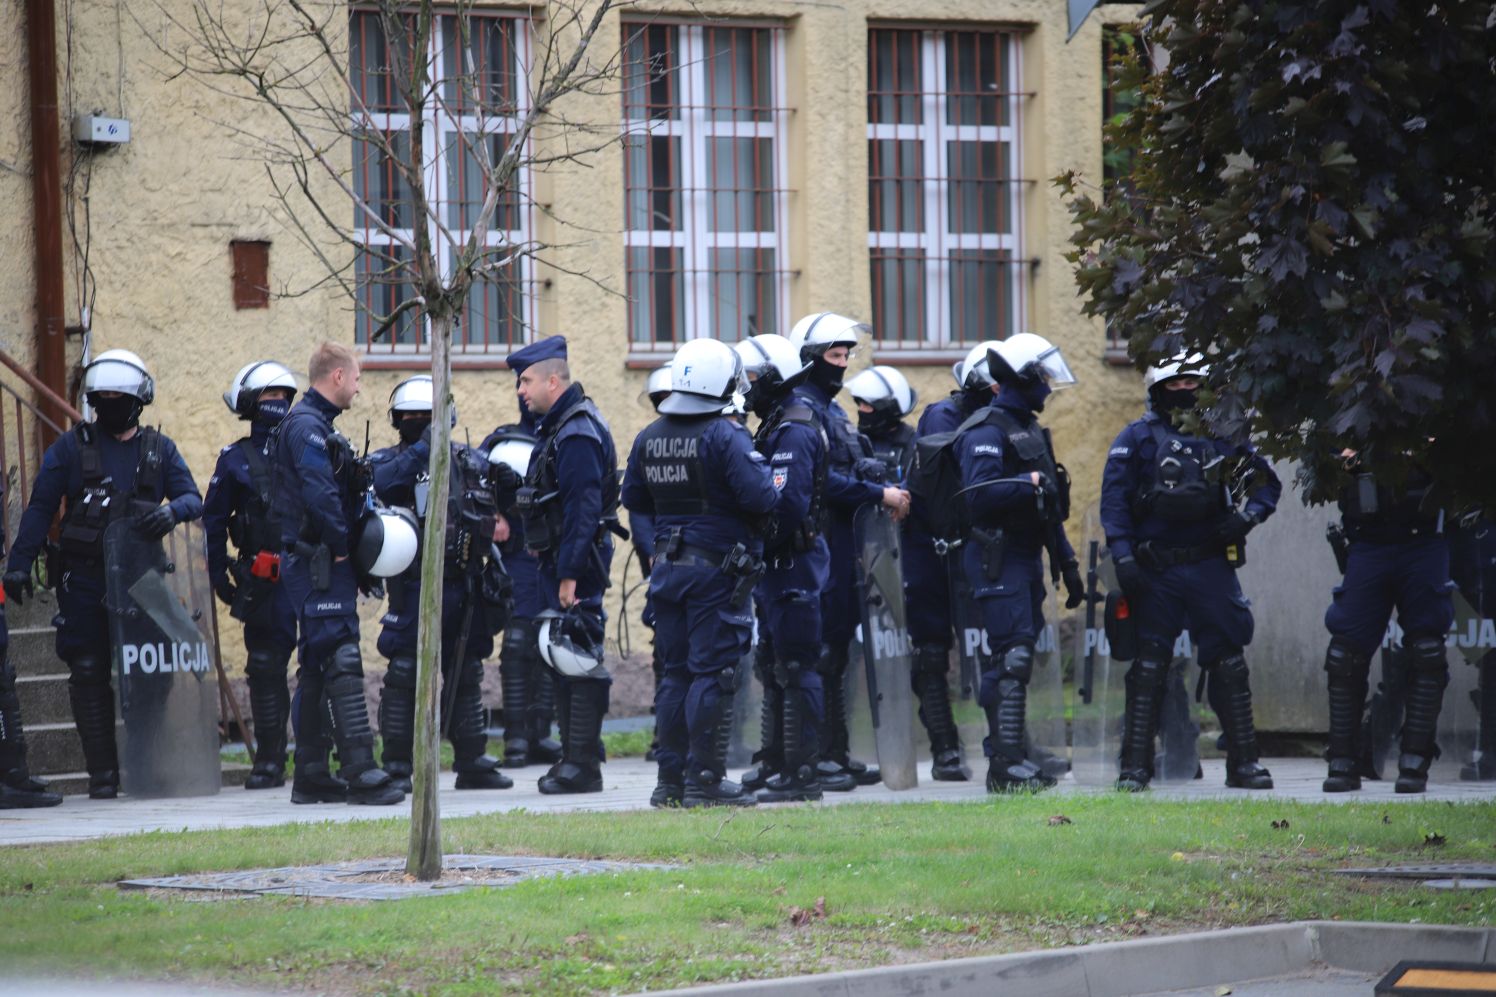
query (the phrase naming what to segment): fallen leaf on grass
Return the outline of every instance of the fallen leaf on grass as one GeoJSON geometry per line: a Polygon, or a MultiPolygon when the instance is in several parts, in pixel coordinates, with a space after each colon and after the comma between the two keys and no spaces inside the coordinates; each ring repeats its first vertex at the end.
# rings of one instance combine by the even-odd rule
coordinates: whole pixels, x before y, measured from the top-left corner
{"type": "Polygon", "coordinates": [[[826,908],[824,896],[818,897],[812,909],[808,910],[796,906],[790,908],[789,915],[790,924],[795,927],[804,927],[813,920],[818,920],[826,918],[826,908]]]}
{"type": "Polygon", "coordinates": [[[1386,814],[1383,814],[1381,820],[1384,825],[1390,825],[1392,822],[1390,816],[1386,814]]]}
{"type": "Polygon", "coordinates": [[[1070,818],[1062,814],[1049,816],[1048,821],[1049,826],[1058,826],[1072,824],[1073,822],[1070,818]]]}
{"type": "Polygon", "coordinates": [[[1439,847],[1444,845],[1447,840],[1445,836],[1436,832],[1430,832],[1425,834],[1424,845],[1430,847],[1439,847]]]}
{"type": "Polygon", "coordinates": [[[1273,820],[1271,824],[1272,829],[1289,829],[1291,823],[1286,819],[1281,820],[1273,820]]]}

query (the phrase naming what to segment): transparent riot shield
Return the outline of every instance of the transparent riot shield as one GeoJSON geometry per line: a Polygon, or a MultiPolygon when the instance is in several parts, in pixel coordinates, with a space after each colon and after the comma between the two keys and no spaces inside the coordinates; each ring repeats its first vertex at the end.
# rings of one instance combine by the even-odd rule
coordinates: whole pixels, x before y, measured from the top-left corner
{"type": "Polygon", "coordinates": [[[732,735],[729,744],[726,761],[729,768],[742,768],[751,764],[753,754],[760,750],[762,743],[761,713],[763,696],[762,681],[754,672],[754,663],[763,639],[758,618],[755,613],[753,642],[748,653],[737,668],[732,709],[733,713],[732,735]]]}
{"type": "Polygon", "coordinates": [[[1195,779],[1200,771],[1199,742],[1202,714],[1198,693],[1203,692],[1195,647],[1190,633],[1184,630],[1176,640],[1160,710],[1159,723],[1155,749],[1154,782],[1183,782],[1195,779]]]}
{"type": "Polygon", "coordinates": [[[854,524],[859,559],[858,568],[862,615],[860,641],[872,732],[883,783],[895,791],[917,786],[914,700],[911,683],[911,646],[905,612],[899,526],[882,507],[866,506],[858,511],[854,524]]]}
{"type": "Polygon", "coordinates": [[[204,537],[197,523],[184,523],[163,539],[151,541],[136,531],[132,519],[111,524],[105,535],[106,601],[119,706],[123,727],[119,749],[121,788],[128,795],[145,798],[198,796],[218,793],[221,782],[218,729],[218,704],[212,624],[212,594],[206,567],[204,537]]]}
{"type": "Polygon", "coordinates": [[[1070,753],[1067,741],[1064,688],[1063,657],[1060,644],[1061,605],[1056,589],[1051,587],[1045,601],[1043,626],[1037,637],[1033,670],[1028,687],[1026,726],[1028,744],[1026,750],[1027,758],[1039,765],[1046,775],[1057,779],[1070,771],[1070,753]]]}
{"type": "Polygon", "coordinates": [[[1097,507],[1093,506],[1083,515],[1077,552],[1088,598],[1065,617],[1074,681],[1072,708],[1072,772],[1077,784],[1111,786],[1119,775],[1119,755],[1126,698],[1124,677],[1130,662],[1113,660],[1104,624],[1108,594],[1117,587],[1099,522],[1097,507]]]}
{"type": "Polygon", "coordinates": [[[1492,687],[1496,680],[1496,622],[1492,595],[1483,592],[1484,574],[1467,594],[1464,587],[1454,594],[1455,620],[1448,641],[1448,658],[1450,665],[1450,682],[1445,691],[1438,727],[1437,742],[1441,753],[1431,769],[1431,778],[1437,781],[1483,781],[1496,779],[1496,740],[1488,726],[1496,722],[1496,698],[1492,687]]]}
{"type": "Polygon", "coordinates": [[[990,652],[981,616],[964,575],[961,550],[957,548],[949,553],[945,559],[949,582],[950,609],[958,656],[959,699],[974,700],[979,682],[984,659],[990,652]]]}

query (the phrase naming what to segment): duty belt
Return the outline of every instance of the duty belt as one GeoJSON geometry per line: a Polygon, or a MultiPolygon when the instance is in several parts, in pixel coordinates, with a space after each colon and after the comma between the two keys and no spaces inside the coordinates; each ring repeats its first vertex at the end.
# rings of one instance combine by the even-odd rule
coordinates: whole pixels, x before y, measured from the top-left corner
{"type": "Polygon", "coordinates": [[[1137,553],[1140,561],[1156,570],[1174,566],[1199,562],[1225,556],[1224,546],[1217,544],[1210,544],[1180,547],[1161,547],[1151,542],[1144,542],[1138,546],[1137,553]]]}
{"type": "Polygon", "coordinates": [[[726,551],[709,549],[682,543],[677,546],[673,553],[666,554],[666,560],[676,563],[689,559],[693,562],[704,563],[709,566],[723,568],[726,551]]]}

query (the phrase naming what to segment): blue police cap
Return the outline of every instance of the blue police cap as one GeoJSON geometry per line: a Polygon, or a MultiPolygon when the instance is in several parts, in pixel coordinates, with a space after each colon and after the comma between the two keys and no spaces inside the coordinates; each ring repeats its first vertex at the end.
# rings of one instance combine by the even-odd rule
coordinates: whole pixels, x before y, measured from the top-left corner
{"type": "Polygon", "coordinates": [[[567,360],[567,345],[564,335],[554,335],[530,344],[511,354],[506,358],[506,364],[518,376],[528,367],[539,362],[556,359],[567,360]]]}

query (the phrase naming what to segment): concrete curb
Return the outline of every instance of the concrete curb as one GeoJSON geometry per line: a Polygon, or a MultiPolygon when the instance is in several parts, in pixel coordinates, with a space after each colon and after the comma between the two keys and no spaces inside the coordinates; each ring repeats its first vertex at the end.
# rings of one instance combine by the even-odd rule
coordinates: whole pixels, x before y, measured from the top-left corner
{"type": "Polygon", "coordinates": [[[952,997],[1020,993],[1028,997],[1109,997],[1244,982],[1325,967],[1381,975],[1405,958],[1496,963],[1496,928],[1472,928],[1356,922],[1303,921],[1041,951],[673,990],[652,997],[709,995],[716,997],[915,997],[930,994],[952,997]]]}

